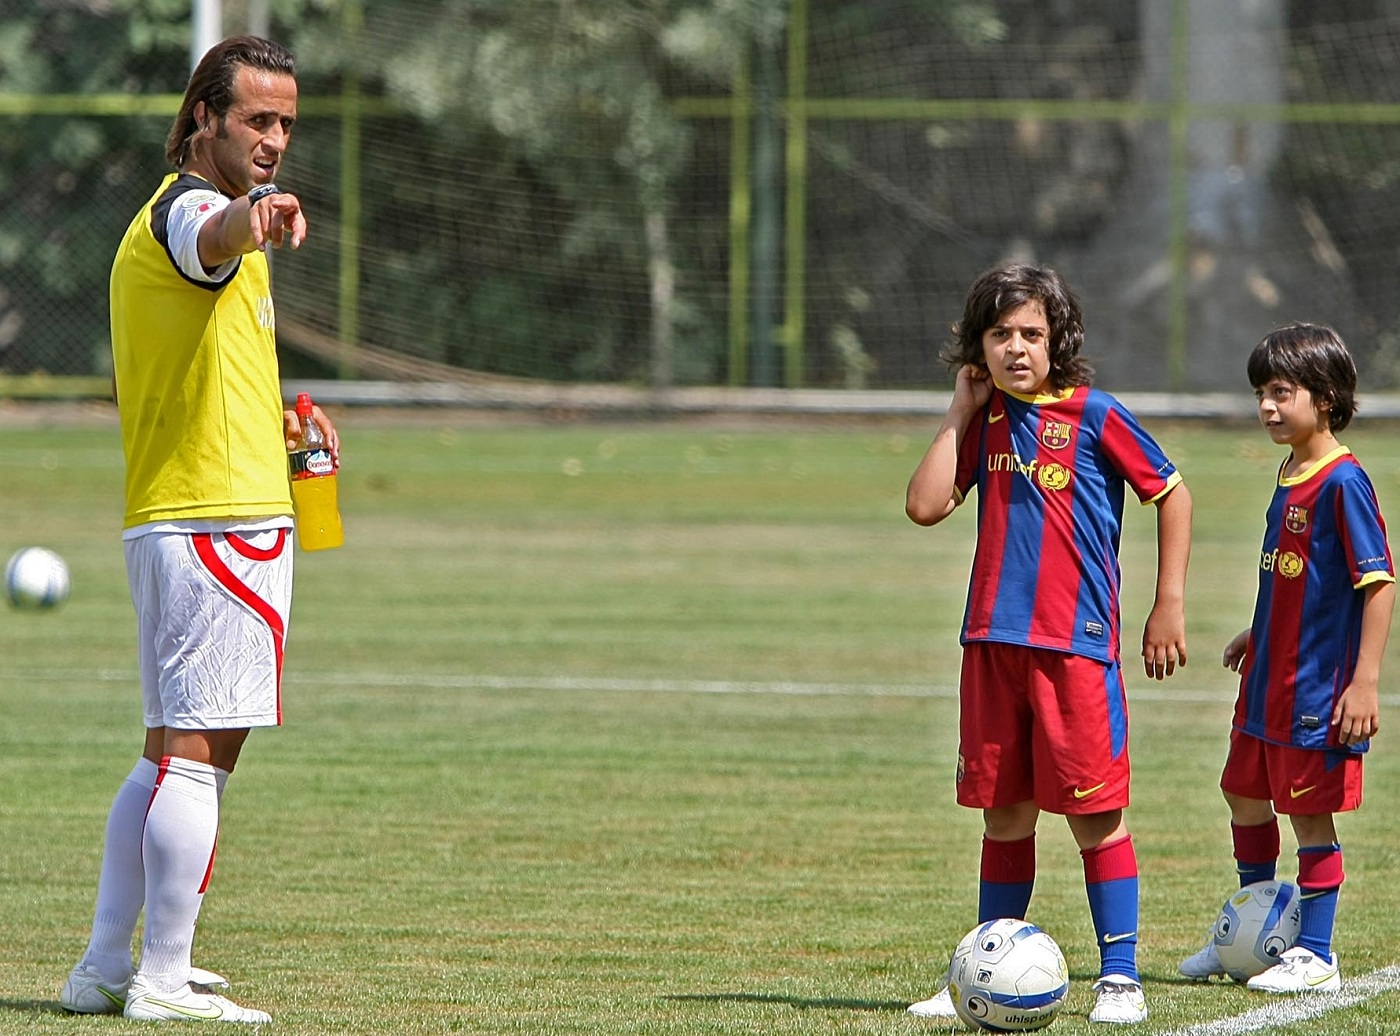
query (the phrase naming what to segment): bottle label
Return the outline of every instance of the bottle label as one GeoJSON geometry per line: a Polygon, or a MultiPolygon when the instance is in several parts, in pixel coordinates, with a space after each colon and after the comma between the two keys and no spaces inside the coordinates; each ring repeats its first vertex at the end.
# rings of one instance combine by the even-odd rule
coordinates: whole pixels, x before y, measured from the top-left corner
{"type": "Polygon", "coordinates": [[[297,480],[334,475],[334,464],[330,451],[326,449],[314,449],[295,452],[289,455],[290,476],[292,480],[297,480]]]}

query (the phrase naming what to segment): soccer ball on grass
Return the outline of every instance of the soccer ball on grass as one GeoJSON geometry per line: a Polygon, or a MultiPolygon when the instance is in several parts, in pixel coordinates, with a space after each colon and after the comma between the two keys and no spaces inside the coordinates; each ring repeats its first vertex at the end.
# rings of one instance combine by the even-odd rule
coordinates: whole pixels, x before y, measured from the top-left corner
{"type": "Polygon", "coordinates": [[[67,565],[57,553],[42,547],[25,547],[14,553],[9,559],[5,569],[5,594],[11,605],[17,608],[30,609],[53,608],[67,599],[70,587],[70,578],[67,565]]]}
{"type": "Polygon", "coordinates": [[[1264,881],[1247,885],[1228,899],[1221,909],[1214,926],[1213,940],[1221,965],[1235,981],[1244,982],[1279,962],[1280,955],[1295,944],[1300,931],[1301,917],[1301,901],[1298,888],[1290,882],[1264,881]]]}
{"type": "Polygon", "coordinates": [[[961,940],[953,955],[949,967],[949,992],[959,1018],[974,1028],[1013,1032],[1037,1030],[1051,1023],[1063,1004],[1069,989],[1067,965],[1058,946],[1049,935],[1022,919],[997,919],[978,925],[961,940]]]}

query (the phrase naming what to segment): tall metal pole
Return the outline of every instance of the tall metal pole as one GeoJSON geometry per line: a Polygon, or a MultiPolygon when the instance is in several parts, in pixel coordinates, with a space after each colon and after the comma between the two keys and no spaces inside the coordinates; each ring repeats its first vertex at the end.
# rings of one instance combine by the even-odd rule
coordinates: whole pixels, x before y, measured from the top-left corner
{"type": "Polygon", "coordinates": [[[358,316],[360,300],[361,144],[361,87],[359,71],[359,47],[363,26],[363,9],[360,0],[347,0],[343,10],[343,27],[348,57],[342,84],[341,141],[340,169],[341,173],[340,252],[338,307],[338,333],[340,348],[339,375],[346,379],[357,374],[358,316]]]}
{"type": "Polygon", "coordinates": [[[248,0],[247,27],[247,32],[251,35],[267,38],[270,36],[270,17],[268,0],[248,0]]]}
{"type": "Polygon", "coordinates": [[[780,106],[781,72],[774,42],[757,41],[753,84],[755,105],[753,151],[751,318],[751,385],[775,388],[779,383],[776,339],[781,330],[777,322],[781,273],[782,169],[780,162],[782,127],[780,106]]]}
{"type": "Polygon", "coordinates": [[[751,122],[753,111],[750,76],[750,50],[745,46],[739,57],[730,115],[731,139],[729,234],[729,342],[728,383],[734,387],[748,384],[749,356],[750,242],[752,206],[751,155],[751,122]]]}
{"type": "Polygon", "coordinates": [[[807,0],[791,0],[788,29],[788,72],[786,146],[785,261],[785,312],[783,343],[785,348],[784,383],[788,388],[800,388],[804,380],[806,261],[805,245],[807,189],[807,0]]]}
{"type": "Polygon", "coordinates": [[[1170,34],[1170,93],[1168,182],[1169,186],[1169,237],[1168,248],[1170,275],[1168,299],[1166,362],[1169,389],[1179,391],[1185,387],[1186,379],[1189,314],[1189,188],[1190,167],[1189,140],[1190,118],[1190,0],[1173,0],[1170,34]]]}
{"type": "Polygon", "coordinates": [[[223,38],[221,0],[194,0],[191,15],[191,37],[190,68],[194,68],[207,51],[223,38]]]}

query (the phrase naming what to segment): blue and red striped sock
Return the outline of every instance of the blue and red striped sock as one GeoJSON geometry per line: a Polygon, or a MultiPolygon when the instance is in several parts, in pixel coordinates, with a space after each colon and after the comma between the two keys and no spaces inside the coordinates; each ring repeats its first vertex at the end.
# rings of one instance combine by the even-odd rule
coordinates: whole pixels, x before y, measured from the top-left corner
{"type": "Polygon", "coordinates": [[[1301,903],[1301,929],[1297,944],[1324,958],[1330,959],[1331,945],[1340,887],[1345,879],[1341,847],[1337,842],[1327,845],[1298,847],[1299,868],[1298,875],[1301,903]]]}
{"type": "Polygon", "coordinates": [[[1231,821],[1231,830],[1234,855],[1241,888],[1256,882],[1274,880],[1276,876],[1277,862],[1280,852],[1280,836],[1277,816],[1262,824],[1242,826],[1231,821]]]}
{"type": "Polygon", "coordinates": [[[982,845],[978,913],[979,923],[1000,918],[1024,919],[1032,896],[1036,869],[1035,835],[1011,842],[995,841],[984,836],[982,845]]]}
{"type": "Polygon", "coordinates": [[[1138,866],[1131,836],[1125,837],[1090,849],[1081,850],[1089,905],[1101,956],[1100,976],[1121,975],[1140,981],[1135,958],[1138,939],[1139,887],[1138,866]]]}

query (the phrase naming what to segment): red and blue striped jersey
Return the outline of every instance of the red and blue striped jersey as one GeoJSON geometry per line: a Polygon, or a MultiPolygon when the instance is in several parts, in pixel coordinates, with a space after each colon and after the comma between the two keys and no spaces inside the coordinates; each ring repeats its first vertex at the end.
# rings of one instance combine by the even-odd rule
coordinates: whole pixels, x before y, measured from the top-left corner
{"type": "Polygon", "coordinates": [[[1342,446],[1301,475],[1285,479],[1282,467],[1268,512],[1260,562],[1259,586],[1234,720],[1235,728],[1273,743],[1319,749],[1345,747],[1364,752],[1370,743],[1340,747],[1330,720],[1338,698],[1351,681],[1358,654],[1366,585],[1396,578],[1384,523],[1372,484],[1348,448],[1342,446]]]}
{"type": "Polygon", "coordinates": [[[1108,393],[1082,386],[1054,395],[1023,396],[995,388],[987,405],[975,416],[961,445],[954,489],[960,504],[974,487],[978,492],[978,533],[961,641],[991,641],[1057,650],[1115,663],[1119,661],[1119,544],[1126,484],[1144,504],[1156,501],[1182,481],[1177,469],[1126,408],[1108,393]]]}

